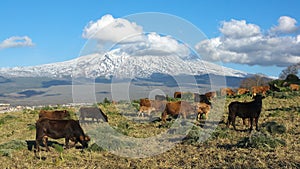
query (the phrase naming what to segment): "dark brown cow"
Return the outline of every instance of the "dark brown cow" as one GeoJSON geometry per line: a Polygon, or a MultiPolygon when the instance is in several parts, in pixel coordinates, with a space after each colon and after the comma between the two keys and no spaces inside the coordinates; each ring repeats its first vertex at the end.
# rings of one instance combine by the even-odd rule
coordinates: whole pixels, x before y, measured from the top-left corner
{"type": "Polygon", "coordinates": [[[239,95],[247,94],[250,93],[250,90],[245,88],[238,88],[237,93],[239,95]]]}
{"type": "Polygon", "coordinates": [[[43,118],[56,119],[70,119],[70,113],[66,110],[40,110],[39,114],[39,118],[43,118]]]}
{"type": "Polygon", "coordinates": [[[256,130],[258,130],[258,120],[261,112],[262,106],[262,100],[264,97],[260,95],[257,95],[253,96],[253,98],[254,100],[250,102],[242,102],[234,101],[236,102],[231,102],[228,107],[229,111],[227,126],[227,129],[232,122],[232,124],[235,130],[236,130],[235,122],[236,116],[241,117],[243,120],[244,125],[245,123],[245,119],[250,118],[250,132],[253,128],[253,119],[255,119],[256,126],[256,130]]]}
{"type": "Polygon", "coordinates": [[[176,102],[168,102],[164,111],[161,118],[163,123],[167,122],[166,121],[167,115],[170,115],[175,118],[179,115],[182,115],[184,119],[190,114],[195,114],[197,111],[197,106],[193,106],[193,105],[187,102],[183,101],[178,101],[176,102]]]}
{"type": "Polygon", "coordinates": [[[270,90],[270,86],[254,86],[250,89],[252,89],[252,94],[253,96],[257,94],[261,94],[265,96],[266,94],[266,92],[270,90]]]}
{"type": "Polygon", "coordinates": [[[36,148],[39,152],[40,151],[39,144],[42,140],[46,147],[47,151],[49,151],[48,144],[47,146],[48,137],[55,139],[65,138],[65,144],[66,148],[69,148],[69,140],[76,142],[74,143],[80,142],[82,145],[82,149],[86,148],[88,147],[88,143],[91,139],[86,135],[85,135],[79,123],[79,121],[71,120],[57,120],[44,118],[40,118],[36,123],[36,148]]]}
{"type": "Polygon", "coordinates": [[[93,123],[95,118],[98,123],[101,118],[104,122],[108,122],[108,118],[107,117],[100,108],[96,107],[82,107],[79,109],[80,115],[80,119],[84,122],[85,122],[85,118],[92,118],[92,121],[93,123]]]}
{"type": "Polygon", "coordinates": [[[174,98],[181,98],[182,94],[182,92],[174,92],[174,98]]]}

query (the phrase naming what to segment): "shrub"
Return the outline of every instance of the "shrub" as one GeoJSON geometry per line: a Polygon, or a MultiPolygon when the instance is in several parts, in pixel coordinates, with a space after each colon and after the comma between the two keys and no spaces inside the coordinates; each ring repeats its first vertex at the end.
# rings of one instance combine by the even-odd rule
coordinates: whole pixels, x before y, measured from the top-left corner
{"type": "Polygon", "coordinates": [[[255,148],[263,150],[272,150],[278,146],[286,146],[286,142],[283,140],[277,139],[262,133],[258,132],[249,137],[245,137],[237,143],[237,147],[242,148],[255,148]]]}
{"type": "Polygon", "coordinates": [[[267,131],[271,133],[275,133],[282,134],[286,132],[286,127],[284,125],[278,124],[275,122],[268,122],[263,124],[262,123],[262,127],[266,128],[267,131]]]}

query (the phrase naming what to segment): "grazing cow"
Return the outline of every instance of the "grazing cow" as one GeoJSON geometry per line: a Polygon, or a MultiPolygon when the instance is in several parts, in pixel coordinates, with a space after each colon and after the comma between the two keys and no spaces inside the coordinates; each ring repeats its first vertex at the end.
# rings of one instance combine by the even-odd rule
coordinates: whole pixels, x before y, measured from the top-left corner
{"type": "Polygon", "coordinates": [[[208,99],[206,95],[202,94],[194,93],[194,102],[207,103],[205,104],[211,105],[211,103],[208,99]]]}
{"type": "Polygon", "coordinates": [[[253,119],[255,119],[256,126],[256,130],[258,130],[258,120],[261,112],[262,106],[262,100],[264,97],[260,95],[257,95],[253,96],[253,98],[254,100],[250,102],[242,102],[234,101],[236,102],[231,102],[228,107],[229,111],[227,126],[227,129],[232,122],[232,124],[235,130],[236,130],[235,122],[236,116],[237,116],[243,119],[243,123],[245,124],[245,119],[249,118],[250,120],[250,132],[253,128],[253,119]]]}
{"type": "Polygon", "coordinates": [[[234,96],[235,94],[235,92],[230,88],[221,88],[221,92],[220,90],[221,96],[234,96]]]}
{"type": "Polygon", "coordinates": [[[211,105],[204,103],[197,103],[198,108],[197,112],[198,110],[197,120],[203,119],[202,118],[202,116],[204,113],[207,120],[208,116],[209,111],[210,113],[211,105]]]}
{"type": "Polygon", "coordinates": [[[88,143],[91,139],[86,135],[85,135],[79,123],[79,121],[71,120],[56,120],[52,119],[42,118],[43,119],[39,119],[36,123],[36,148],[39,152],[40,151],[39,144],[42,140],[46,147],[47,151],[50,151],[47,144],[48,138],[49,137],[55,139],[65,138],[65,144],[66,148],[69,148],[69,140],[76,142],[74,143],[80,142],[82,145],[82,149],[86,148],[88,147],[88,143]]]}
{"type": "Polygon", "coordinates": [[[39,118],[43,118],[56,119],[70,119],[70,113],[66,110],[40,110],[39,114],[39,118]]]}
{"type": "Polygon", "coordinates": [[[85,118],[92,118],[92,121],[93,123],[95,118],[98,123],[101,118],[104,122],[108,122],[108,118],[107,117],[100,108],[96,107],[82,107],[79,109],[80,115],[80,117],[82,121],[85,121],[85,118]]]}
{"type": "Polygon", "coordinates": [[[261,94],[265,96],[267,91],[271,90],[270,89],[270,86],[254,86],[250,89],[252,90],[252,94],[253,96],[257,94],[261,94]]]}
{"type": "Polygon", "coordinates": [[[208,100],[212,100],[212,99],[217,97],[217,93],[214,91],[213,93],[212,91],[210,92],[205,93],[205,97],[206,96],[208,100]]]}
{"type": "Polygon", "coordinates": [[[161,100],[159,101],[167,100],[167,97],[164,95],[155,95],[155,100],[161,100]]]}
{"type": "Polygon", "coordinates": [[[141,106],[138,112],[138,118],[142,113],[142,117],[144,117],[144,113],[147,113],[149,117],[151,113],[151,112],[157,110],[153,107],[141,106]]]}
{"type": "Polygon", "coordinates": [[[162,116],[161,118],[163,123],[167,122],[166,121],[167,115],[170,115],[175,118],[179,115],[182,115],[185,120],[187,116],[187,115],[192,114],[196,112],[196,107],[187,102],[183,101],[177,101],[175,102],[168,102],[166,105],[165,109],[162,114],[162,116]]]}
{"type": "Polygon", "coordinates": [[[299,85],[297,84],[290,84],[290,89],[293,91],[298,91],[299,89],[299,85]]]}

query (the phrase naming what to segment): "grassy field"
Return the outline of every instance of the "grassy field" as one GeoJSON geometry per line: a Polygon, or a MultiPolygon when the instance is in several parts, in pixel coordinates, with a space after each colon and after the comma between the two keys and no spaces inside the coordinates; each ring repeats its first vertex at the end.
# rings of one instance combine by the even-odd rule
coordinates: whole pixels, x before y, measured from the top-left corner
{"type": "MultiPolygon", "coordinates": [[[[259,122],[260,130],[251,132],[243,131],[246,127],[242,125],[242,120],[237,118],[237,128],[242,131],[234,131],[232,126],[227,130],[225,123],[227,120],[227,106],[232,100],[249,101],[252,99],[248,96],[237,98],[227,98],[224,105],[220,108],[215,105],[207,121],[208,124],[215,114],[221,115],[218,126],[206,141],[198,142],[200,132],[204,130],[198,123],[191,129],[183,141],[177,142],[171,149],[159,154],[143,158],[122,157],[116,154],[118,145],[116,145],[115,153],[109,150],[114,148],[114,144],[120,144],[122,143],[112,141],[108,135],[102,135],[92,130],[93,124],[82,124],[83,128],[92,139],[90,143],[90,147],[82,152],[80,149],[73,148],[69,149],[62,149],[63,139],[56,140],[50,139],[52,145],[50,148],[51,152],[41,151],[42,159],[36,158],[34,154],[33,147],[35,136],[35,122],[38,117],[38,111],[28,111],[0,114],[0,168],[7,168],[98,168],[300,168],[300,93],[277,93],[272,96],[266,97],[263,101],[263,108],[259,122]],[[101,147],[97,145],[97,140],[102,139],[106,141],[110,147],[101,147]]],[[[167,131],[174,121],[169,121],[166,125],[162,125],[158,118],[160,114],[155,114],[152,118],[155,122],[150,122],[148,117],[137,117],[136,110],[136,104],[131,104],[121,103],[116,106],[109,104],[103,104],[99,105],[104,112],[108,115],[109,126],[122,135],[132,138],[145,138],[157,136],[167,131]]],[[[137,146],[144,146],[149,149],[159,148],[150,143],[137,146]]],[[[106,128],[108,125],[101,123],[94,126],[97,128],[101,127],[106,128]]]]}

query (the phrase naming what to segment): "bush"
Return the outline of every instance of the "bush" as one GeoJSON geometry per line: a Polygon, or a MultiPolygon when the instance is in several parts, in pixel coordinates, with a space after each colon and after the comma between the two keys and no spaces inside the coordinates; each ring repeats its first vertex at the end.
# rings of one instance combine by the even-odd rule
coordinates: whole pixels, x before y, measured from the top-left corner
{"type": "Polygon", "coordinates": [[[94,143],[86,149],[91,152],[100,152],[105,151],[102,147],[98,146],[98,144],[94,143]]]}
{"type": "Polygon", "coordinates": [[[255,148],[263,150],[272,150],[279,146],[286,146],[286,142],[283,140],[277,139],[262,133],[258,132],[254,134],[253,134],[249,137],[245,137],[237,143],[237,147],[242,148],[255,148]]]}
{"type": "Polygon", "coordinates": [[[275,122],[269,122],[262,124],[262,127],[266,128],[267,131],[274,134],[276,133],[278,134],[282,134],[286,132],[286,127],[284,125],[278,124],[275,122]]]}

